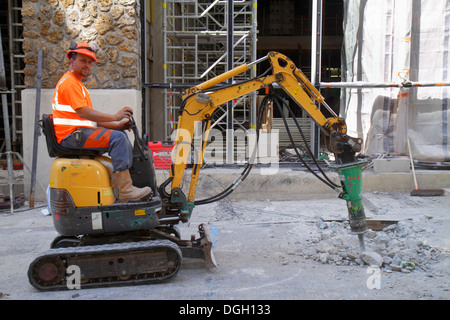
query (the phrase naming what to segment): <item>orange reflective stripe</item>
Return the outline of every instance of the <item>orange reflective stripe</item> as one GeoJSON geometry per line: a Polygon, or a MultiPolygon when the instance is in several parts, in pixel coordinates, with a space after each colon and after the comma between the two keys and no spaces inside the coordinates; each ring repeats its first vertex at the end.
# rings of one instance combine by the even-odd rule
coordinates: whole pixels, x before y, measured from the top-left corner
{"type": "Polygon", "coordinates": [[[101,129],[96,129],[87,139],[83,147],[84,148],[104,148],[109,146],[109,141],[113,130],[101,129]]]}

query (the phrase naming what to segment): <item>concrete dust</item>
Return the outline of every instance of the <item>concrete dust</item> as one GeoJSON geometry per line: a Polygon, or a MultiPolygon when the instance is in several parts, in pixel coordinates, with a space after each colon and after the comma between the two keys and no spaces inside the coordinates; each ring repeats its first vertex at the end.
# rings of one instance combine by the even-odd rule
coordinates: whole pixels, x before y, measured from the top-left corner
{"type": "Polygon", "coordinates": [[[198,224],[205,223],[210,231],[214,245],[213,250],[219,267],[208,271],[201,262],[186,260],[177,276],[168,282],[141,286],[43,292],[38,291],[29,284],[27,276],[28,265],[39,253],[46,250],[56,235],[51,216],[42,215],[39,208],[30,210],[25,208],[16,210],[15,214],[3,213],[0,217],[0,299],[59,299],[64,300],[83,299],[194,299],[198,300],[235,299],[395,299],[450,299],[450,236],[448,232],[450,225],[450,190],[446,189],[445,195],[440,197],[411,197],[408,192],[379,193],[381,192],[364,193],[366,216],[370,219],[398,220],[396,225],[390,225],[381,231],[368,231],[365,236],[367,251],[374,252],[382,258],[379,270],[379,281],[375,288],[370,283],[374,273],[360,256],[358,238],[348,230],[346,201],[336,198],[290,201],[232,201],[225,199],[215,203],[195,207],[190,223],[178,226],[184,239],[196,232],[198,224]]]}

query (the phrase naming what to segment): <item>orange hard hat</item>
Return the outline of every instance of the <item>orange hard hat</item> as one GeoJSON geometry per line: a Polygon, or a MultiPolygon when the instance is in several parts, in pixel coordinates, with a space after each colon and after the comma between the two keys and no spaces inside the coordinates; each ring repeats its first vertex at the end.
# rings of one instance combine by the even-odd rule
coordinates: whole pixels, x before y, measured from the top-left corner
{"type": "Polygon", "coordinates": [[[70,59],[70,53],[78,53],[83,54],[90,57],[95,61],[93,62],[97,62],[98,60],[96,57],[94,50],[90,47],[88,43],[84,42],[79,42],[77,43],[72,45],[66,55],[68,59],[69,57],[70,59]]]}

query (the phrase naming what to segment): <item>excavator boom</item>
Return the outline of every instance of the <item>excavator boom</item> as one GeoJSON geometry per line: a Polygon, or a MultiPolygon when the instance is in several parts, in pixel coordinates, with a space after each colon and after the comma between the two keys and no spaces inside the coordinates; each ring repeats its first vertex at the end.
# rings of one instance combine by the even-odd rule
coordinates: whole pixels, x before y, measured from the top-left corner
{"type": "Polygon", "coordinates": [[[356,232],[363,232],[365,228],[365,218],[361,202],[360,190],[361,186],[355,186],[353,177],[347,177],[348,170],[341,171],[341,168],[356,167],[356,171],[361,171],[364,166],[356,159],[355,154],[361,150],[362,139],[349,137],[347,133],[347,127],[344,119],[337,116],[333,110],[327,105],[323,96],[289,58],[280,53],[270,52],[267,56],[249,64],[244,64],[187,90],[184,95],[179,117],[172,164],[169,178],[160,188],[162,195],[167,197],[162,210],[180,212],[181,221],[188,221],[194,207],[195,191],[201,167],[212,116],[219,107],[229,101],[270,86],[276,83],[298,104],[321,129],[326,139],[326,145],[328,150],[336,155],[336,167],[333,168],[342,176],[341,183],[344,190],[340,197],[348,201],[350,218],[357,215],[359,220],[356,232]],[[186,198],[180,188],[183,176],[190,151],[196,126],[199,122],[203,123],[202,149],[197,152],[192,172],[189,193],[186,198]],[[251,66],[266,60],[271,64],[270,74],[229,85],[216,86],[235,76],[247,71],[251,66]],[[325,117],[321,110],[320,105],[324,106],[331,114],[329,118],[325,117]],[[171,194],[166,193],[164,188],[171,183],[171,194]],[[348,188],[353,189],[349,196],[348,188]]]}

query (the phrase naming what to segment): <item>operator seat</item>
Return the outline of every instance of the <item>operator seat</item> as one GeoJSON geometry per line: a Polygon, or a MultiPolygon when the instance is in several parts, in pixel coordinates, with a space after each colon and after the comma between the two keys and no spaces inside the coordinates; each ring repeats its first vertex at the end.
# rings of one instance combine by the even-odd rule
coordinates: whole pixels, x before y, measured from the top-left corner
{"type": "Polygon", "coordinates": [[[48,153],[51,158],[60,157],[66,157],[70,158],[84,156],[97,157],[102,155],[104,152],[96,150],[80,149],[71,149],[65,148],[58,144],[56,138],[54,130],[53,121],[53,116],[50,114],[43,114],[40,124],[41,127],[45,136],[47,147],[48,153]]]}

